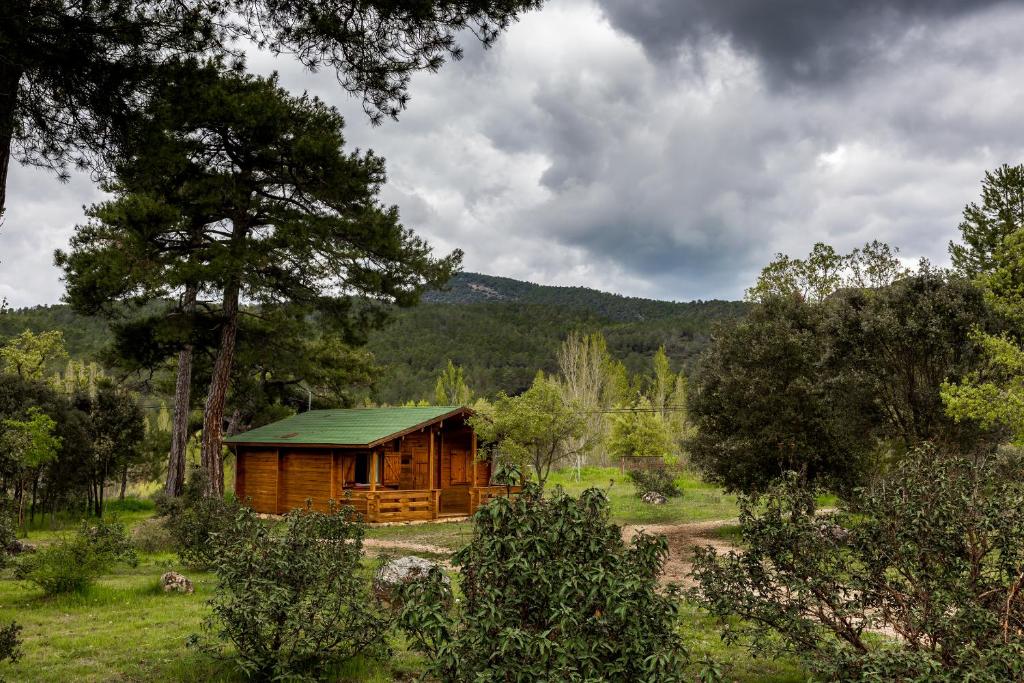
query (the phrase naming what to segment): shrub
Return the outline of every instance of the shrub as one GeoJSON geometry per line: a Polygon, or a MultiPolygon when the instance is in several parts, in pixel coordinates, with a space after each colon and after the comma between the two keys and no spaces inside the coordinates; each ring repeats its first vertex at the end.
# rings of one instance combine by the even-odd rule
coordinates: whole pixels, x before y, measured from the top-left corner
{"type": "Polygon", "coordinates": [[[167,526],[165,518],[157,517],[142,520],[133,527],[131,531],[132,544],[138,551],[146,553],[155,553],[172,551],[176,548],[175,541],[167,526]]]}
{"type": "Polygon", "coordinates": [[[648,493],[656,493],[668,498],[682,496],[682,491],[677,485],[673,471],[664,466],[645,469],[636,469],[628,472],[628,477],[634,484],[637,490],[637,496],[641,497],[648,493]]]}
{"type": "Polygon", "coordinates": [[[19,638],[21,627],[16,623],[12,622],[7,627],[0,627],[0,663],[6,661],[15,662],[19,659],[21,654],[20,649],[21,642],[19,638]]]}
{"type": "Polygon", "coordinates": [[[658,591],[658,578],[668,551],[666,539],[639,534],[629,546],[623,542],[620,529],[609,522],[609,505],[603,492],[590,488],[575,500],[558,489],[547,499],[536,485],[529,485],[516,500],[497,499],[476,512],[473,540],[452,559],[459,568],[464,599],[452,609],[445,607],[443,574],[435,570],[426,580],[406,585],[400,621],[414,648],[429,657],[427,675],[446,681],[481,681],[684,680],[686,654],[676,633],[677,607],[674,587],[665,594],[658,591]]]}
{"type": "Polygon", "coordinates": [[[177,549],[179,557],[184,564],[196,568],[207,568],[213,565],[213,538],[227,526],[231,524],[239,507],[235,499],[211,498],[205,496],[206,474],[198,469],[190,477],[182,496],[175,498],[162,495],[156,498],[157,510],[170,537],[173,547],[177,549]]]}
{"type": "Polygon", "coordinates": [[[130,496],[120,500],[116,500],[105,502],[105,509],[106,513],[143,512],[153,511],[156,503],[152,500],[139,498],[130,496]]]}
{"type": "MultiPolygon", "coordinates": [[[[0,498],[0,569],[6,566],[8,559],[7,547],[15,540],[15,522],[12,508],[4,500],[0,498]]],[[[16,662],[20,655],[20,641],[18,635],[21,629],[17,623],[13,622],[5,627],[0,627],[0,664],[4,661],[16,662]]]]}
{"type": "Polygon", "coordinates": [[[9,558],[9,553],[8,549],[12,546],[16,539],[16,533],[17,529],[14,509],[10,502],[0,496],[0,569],[6,566],[9,558]]]}
{"type": "Polygon", "coordinates": [[[37,585],[48,595],[83,591],[117,562],[124,562],[134,566],[137,562],[137,557],[124,527],[120,523],[98,520],[93,522],[83,521],[73,538],[65,538],[54,544],[24,557],[17,566],[16,575],[37,585]]]}
{"type": "Polygon", "coordinates": [[[212,547],[213,568],[219,580],[215,595],[211,600],[212,614],[204,623],[203,634],[192,638],[191,643],[216,656],[232,658],[247,675],[261,680],[312,677],[322,673],[326,665],[350,659],[359,654],[382,654],[386,648],[384,637],[390,625],[384,608],[373,598],[370,575],[360,570],[364,529],[354,509],[343,505],[326,514],[307,510],[290,512],[276,528],[263,523],[252,510],[242,507],[237,509],[224,533],[214,537],[212,547]],[[225,640],[234,646],[225,653],[223,649],[225,640]]]}
{"type": "Polygon", "coordinates": [[[886,478],[860,492],[837,514],[815,515],[814,492],[800,486],[794,476],[765,495],[741,501],[741,525],[746,551],[719,556],[710,547],[697,552],[693,574],[700,584],[695,596],[722,621],[727,640],[747,635],[758,654],[796,653],[823,679],[875,681],[1024,681],[1024,488],[1020,456],[1007,450],[974,458],[944,454],[929,447],[911,452],[886,478]],[[867,636],[878,630],[898,634],[899,640],[867,636]]]}

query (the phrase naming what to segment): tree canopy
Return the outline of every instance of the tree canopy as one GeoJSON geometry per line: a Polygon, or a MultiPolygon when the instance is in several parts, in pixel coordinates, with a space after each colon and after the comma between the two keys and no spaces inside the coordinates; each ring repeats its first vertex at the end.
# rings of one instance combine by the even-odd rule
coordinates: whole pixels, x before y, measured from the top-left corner
{"type": "Polygon", "coordinates": [[[702,364],[689,404],[698,432],[689,442],[694,460],[715,480],[737,490],[756,491],[788,471],[800,472],[808,478],[844,491],[864,482],[864,476],[888,460],[929,440],[967,451],[990,444],[998,435],[974,425],[958,424],[946,414],[939,394],[944,381],[967,377],[983,358],[973,332],[976,327],[994,331],[998,325],[978,287],[958,276],[923,265],[919,271],[878,288],[842,288],[821,301],[792,294],[769,295],[741,322],[721,329],[702,364]]]}
{"type": "Polygon", "coordinates": [[[277,54],[292,54],[305,68],[333,68],[343,89],[361,96],[371,121],[396,116],[408,105],[410,76],[417,71],[437,71],[448,57],[458,59],[463,55],[457,36],[464,31],[488,46],[523,13],[540,6],[542,0],[437,0],[401,4],[388,0],[340,0],[327,3],[311,0],[212,0],[188,4],[169,0],[43,0],[6,0],[0,25],[0,214],[5,206],[6,175],[11,154],[23,162],[52,167],[64,175],[67,165],[99,166],[119,133],[132,127],[155,87],[166,77],[163,68],[200,55],[229,56],[241,62],[236,42],[241,38],[277,54]]]}
{"type": "Polygon", "coordinates": [[[215,494],[222,490],[220,463],[225,407],[234,366],[241,317],[285,309],[300,324],[314,316],[347,343],[363,343],[367,329],[384,321],[388,307],[414,305],[425,287],[442,285],[459,263],[461,252],[436,259],[427,244],[399,222],[397,208],[381,206],[377,196],[385,178],[383,160],[372,153],[344,152],[343,122],[336,110],[309,96],[291,97],[273,79],[224,73],[213,63],[199,70],[185,69],[162,86],[149,111],[150,121],[117,164],[115,198],[89,209],[93,221],[78,228],[69,253],[57,252],[57,262],[65,269],[69,300],[82,309],[101,308],[113,301],[135,302],[176,295],[193,287],[211,315],[214,355],[204,413],[202,458],[215,494]]]}

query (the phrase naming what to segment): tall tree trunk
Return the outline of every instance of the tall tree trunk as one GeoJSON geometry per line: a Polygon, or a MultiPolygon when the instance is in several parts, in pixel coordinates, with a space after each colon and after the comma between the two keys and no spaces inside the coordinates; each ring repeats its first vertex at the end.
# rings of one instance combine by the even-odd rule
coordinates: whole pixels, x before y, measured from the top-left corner
{"type": "Polygon", "coordinates": [[[30,523],[34,523],[34,520],[37,503],[38,485],[41,474],[38,472],[33,476],[30,510],[29,519],[30,517],[30,523]]]}
{"type": "Polygon", "coordinates": [[[0,59],[0,220],[2,220],[6,204],[6,190],[16,116],[18,88],[22,72],[12,65],[4,65],[4,60],[0,59]]]}
{"type": "Polygon", "coordinates": [[[220,344],[214,365],[204,411],[201,453],[201,461],[208,477],[207,494],[211,497],[222,497],[224,492],[222,451],[223,445],[223,422],[227,393],[229,387],[235,349],[238,325],[239,303],[239,282],[231,281],[225,286],[222,310],[222,321],[220,344]]]}
{"type": "Polygon", "coordinates": [[[128,464],[125,464],[122,470],[121,477],[121,482],[119,494],[119,500],[123,502],[125,498],[128,476],[128,464]]]}
{"type": "MultiPolygon", "coordinates": [[[[190,343],[183,346],[179,353],[172,422],[172,434],[165,493],[169,496],[176,497],[182,495],[184,487],[186,456],[188,437],[188,425],[190,410],[190,396],[193,356],[193,347],[190,343]]],[[[184,293],[183,310],[188,319],[191,319],[195,309],[197,294],[197,286],[189,285],[184,293]]]]}

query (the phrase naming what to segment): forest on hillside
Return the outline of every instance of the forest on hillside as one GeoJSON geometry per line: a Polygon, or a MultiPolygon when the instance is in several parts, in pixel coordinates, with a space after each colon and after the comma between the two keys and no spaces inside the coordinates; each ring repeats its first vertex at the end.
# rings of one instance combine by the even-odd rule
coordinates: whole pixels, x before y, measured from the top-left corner
{"type": "MultiPolygon", "coordinates": [[[[580,287],[552,287],[472,273],[456,274],[444,291],[429,292],[418,307],[394,310],[392,320],[383,328],[370,333],[367,345],[381,371],[368,399],[376,402],[393,404],[432,398],[436,377],[450,360],[463,367],[467,383],[480,395],[495,395],[499,390],[515,394],[527,388],[538,370],[554,371],[555,350],[571,331],[603,332],[611,354],[633,374],[646,369],[658,347],[664,347],[674,370],[692,371],[717,322],[739,318],[747,310],[747,303],[731,301],[704,301],[680,303],[625,297],[580,287]]],[[[0,316],[0,342],[28,329],[37,333],[49,330],[62,330],[69,355],[79,361],[97,361],[112,338],[105,319],[79,315],[64,304],[12,310],[0,316]]]]}

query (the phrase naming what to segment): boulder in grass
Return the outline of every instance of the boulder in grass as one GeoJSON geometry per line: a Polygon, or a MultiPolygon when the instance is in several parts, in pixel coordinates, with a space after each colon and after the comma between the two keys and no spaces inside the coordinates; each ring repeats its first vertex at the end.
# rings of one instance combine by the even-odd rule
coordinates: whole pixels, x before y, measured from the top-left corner
{"type": "MultiPolygon", "coordinates": [[[[396,589],[404,585],[427,577],[432,569],[436,568],[443,572],[443,567],[440,563],[416,556],[405,556],[390,560],[379,568],[374,578],[374,590],[378,597],[391,602],[396,589]]],[[[450,591],[450,579],[447,575],[443,575],[443,582],[450,591]]]]}
{"type": "Polygon", "coordinates": [[[641,500],[646,503],[653,505],[663,505],[667,503],[667,498],[662,494],[652,491],[650,491],[642,495],[641,500]]]}
{"type": "Polygon", "coordinates": [[[186,577],[179,573],[171,571],[162,575],[160,580],[161,586],[164,592],[176,592],[190,594],[194,592],[194,588],[192,582],[186,577]]]}
{"type": "Polygon", "coordinates": [[[11,555],[18,555],[24,553],[33,553],[37,550],[36,546],[30,543],[16,539],[14,539],[6,546],[6,552],[11,555]]]}

